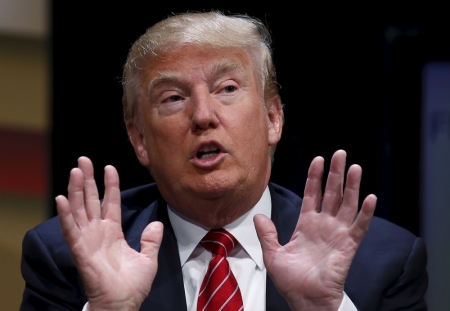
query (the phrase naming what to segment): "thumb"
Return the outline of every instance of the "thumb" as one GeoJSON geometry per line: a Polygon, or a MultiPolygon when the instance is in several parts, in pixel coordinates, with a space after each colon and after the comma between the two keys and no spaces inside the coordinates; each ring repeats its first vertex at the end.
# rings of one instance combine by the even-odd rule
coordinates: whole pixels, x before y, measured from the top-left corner
{"type": "Polygon", "coordinates": [[[143,254],[149,258],[156,258],[161,244],[163,233],[163,224],[160,222],[151,222],[144,230],[141,237],[141,254],[143,254]]]}
{"type": "Polygon", "coordinates": [[[254,220],[255,227],[258,237],[260,241],[264,257],[269,256],[274,252],[281,246],[278,242],[278,235],[275,227],[271,219],[264,215],[259,214],[254,216],[253,220],[254,220]]]}

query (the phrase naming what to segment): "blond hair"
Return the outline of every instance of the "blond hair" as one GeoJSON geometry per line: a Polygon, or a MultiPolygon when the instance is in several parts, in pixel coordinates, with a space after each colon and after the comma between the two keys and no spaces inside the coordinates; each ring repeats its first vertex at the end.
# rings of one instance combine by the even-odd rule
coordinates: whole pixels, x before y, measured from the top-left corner
{"type": "Polygon", "coordinates": [[[142,98],[146,98],[146,89],[141,84],[143,71],[154,58],[168,50],[187,44],[204,45],[220,48],[226,48],[235,47],[247,50],[252,58],[256,72],[259,76],[261,85],[262,95],[265,100],[278,96],[278,90],[274,65],[272,60],[271,39],[269,31],[260,20],[244,15],[225,16],[223,13],[214,11],[202,13],[185,13],[168,17],[149,28],[131,47],[123,70],[123,109],[125,121],[134,120],[136,125],[140,124],[138,109],[138,103],[142,98]]]}

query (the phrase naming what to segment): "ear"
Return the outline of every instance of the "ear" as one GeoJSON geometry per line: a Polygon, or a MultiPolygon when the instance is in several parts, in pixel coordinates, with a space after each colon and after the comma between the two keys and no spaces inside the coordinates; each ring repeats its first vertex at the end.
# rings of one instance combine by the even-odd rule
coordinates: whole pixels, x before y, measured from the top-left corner
{"type": "Polygon", "coordinates": [[[281,100],[279,96],[274,96],[276,97],[266,100],[266,106],[268,117],[269,126],[268,129],[268,136],[269,146],[273,146],[277,144],[281,138],[283,123],[283,112],[282,107],[281,100]]]}
{"type": "Polygon", "coordinates": [[[149,168],[150,167],[150,163],[145,143],[145,139],[142,129],[141,131],[134,120],[126,121],[126,127],[129,139],[134,149],[138,159],[142,165],[149,168]]]}

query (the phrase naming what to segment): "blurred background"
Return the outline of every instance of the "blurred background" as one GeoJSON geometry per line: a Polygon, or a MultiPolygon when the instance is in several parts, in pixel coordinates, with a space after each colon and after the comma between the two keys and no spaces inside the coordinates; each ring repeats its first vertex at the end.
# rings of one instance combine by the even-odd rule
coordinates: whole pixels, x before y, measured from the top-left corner
{"type": "Polygon", "coordinates": [[[51,192],[49,181],[50,172],[49,159],[50,152],[49,137],[51,127],[50,120],[51,95],[50,64],[50,2],[46,0],[0,0],[0,310],[18,310],[24,285],[20,272],[21,242],[26,231],[49,217],[51,213],[48,197],[51,192]]]}
{"type": "Polygon", "coordinates": [[[66,193],[69,172],[81,154],[90,157],[94,162],[99,189],[103,193],[102,172],[105,165],[112,164],[119,170],[122,190],[152,181],[147,171],[140,166],[127,139],[121,113],[121,77],[122,67],[131,44],[151,25],[172,13],[218,9],[233,13],[243,13],[260,18],[268,25],[273,35],[274,58],[286,117],[283,137],[277,148],[272,180],[302,195],[309,162],[317,155],[323,155],[328,163],[334,150],[345,149],[348,153],[348,163],[359,163],[363,168],[362,197],[374,192],[379,198],[376,214],[395,223],[424,238],[428,247],[430,283],[427,299],[431,310],[450,310],[450,104],[450,22],[442,8],[426,3],[408,4],[381,2],[356,6],[345,5],[303,4],[297,11],[282,3],[247,7],[243,5],[212,6],[198,2],[183,6],[144,1],[108,2],[85,5],[60,1],[40,0],[0,0],[0,301],[0,310],[15,310],[19,306],[23,284],[19,270],[21,241],[26,230],[56,213],[52,197],[66,193]]]}

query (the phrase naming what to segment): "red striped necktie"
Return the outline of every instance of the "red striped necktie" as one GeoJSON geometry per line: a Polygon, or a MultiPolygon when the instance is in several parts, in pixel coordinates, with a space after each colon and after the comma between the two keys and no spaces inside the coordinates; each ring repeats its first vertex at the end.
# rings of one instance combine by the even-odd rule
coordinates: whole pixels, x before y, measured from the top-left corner
{"type": "Polygon", "coordinates": [[[238,243],[236,239],[230,233],[223,229],[211,229],[200,242],[200,245],[212,253],[213,257],[210,262],[208,269],[201,286],[198,298],[197,311],[243,311],[243,300],[236,280],[230,268],[226,257],[238,243]]]}

